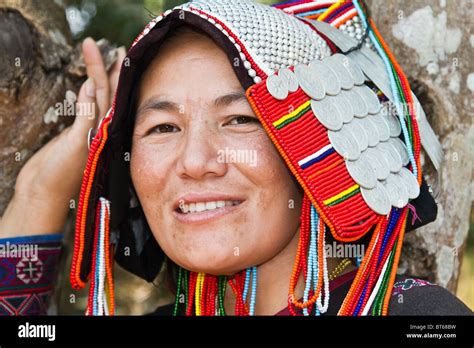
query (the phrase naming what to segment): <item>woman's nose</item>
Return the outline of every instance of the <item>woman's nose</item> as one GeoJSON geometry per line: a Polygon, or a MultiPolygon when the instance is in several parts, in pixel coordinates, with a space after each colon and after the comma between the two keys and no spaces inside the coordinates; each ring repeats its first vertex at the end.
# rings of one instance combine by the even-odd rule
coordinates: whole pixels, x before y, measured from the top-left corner
{"type": "Polygon", "coordinates": [[[217,176],[222,176],[227,172],[228,164],[220,160],[218,154],[221,146],[219,145],[218,134],[206,121],[199,121],[197,125],[190,126],[186,133],[183,146],[178,151],[177,173],[180,177],[185,178],[202,179],[206,177],[217,176]]]}

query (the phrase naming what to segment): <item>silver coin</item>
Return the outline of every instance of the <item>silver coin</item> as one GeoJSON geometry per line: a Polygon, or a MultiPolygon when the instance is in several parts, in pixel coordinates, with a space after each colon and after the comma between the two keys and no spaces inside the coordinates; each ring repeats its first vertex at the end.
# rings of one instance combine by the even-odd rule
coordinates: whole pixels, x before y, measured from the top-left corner
{"type": "Polygon", "coordinates": [[[400,199],[399,196],[399,191],[397,186],[391,178],[391,174],[386,180],[382,181],[382,183],[389,195],[390,203],[391,205],[396,207],[400,199]]]}
{"type": "Polygon", "coordinates": [[[356,85],[361,85],[365,82],[365,77],[362,71],[358,65],[349,57],[342,54],[337,53],[332,56],[333,58],[337,60],[348,70],[352,77],[356,85]]]}
{"type": "Polygon", "coordinates": [[[374,189],[366,189],[361,186],[361,193],[364,200],[371,209],[378,214],[383,215],[388,215],[391,210],[391,204],[388,192],[383,185],[378,181],[374,189]]]}
{"type": "Polygon", "coordinates": [[[409,159],[408,152],[407,148],[403,141],[398,138],[390,138],[389,141],[396,149],[400,156],[401,157],[403,166],[405,166],[409,163],[409,159]]]}
{"type": "Polygon", "coordinates": [[[390,192],[390,198],[392,206],[399,208],[402,208],[407,205],[408,201],[408,192],[405,184],[401,177],[392,173],[386,180],[387,184],[395,187],[395,192],[390,192]]]}
{"type": "Polygon", "coordinates": [[[319,60],[314,60],[309,64],[310,69],[319,77],[325,89],[327,95],[337,95],[341,89],[341,85],[338,78],[336,74],[328,65],[323,62],[319,60]]]}
{"type": "Polygon", "coordinates": [[[348,90],[354,87],[354,80],[351,74],[347,68],[343,65],[339,58],[336,53],[336,55],[330,56],[323,60],[324,63],[328,65],[331,69],[337,76],[341,86],[341,88],[348,90]]]}
{"type": "Polygon", "coordinates": [[[382,115],[385,120],[386,120],[388,125],[389,125],[390,135],[392,137],[398,137],[401,133],[401,127],[399,119],[390,113],[388,106],[384,106],[382,109],[382,115]]]}
{"type": "Polygon", "coordinates": [[[266,82],[266,86],[268,91],[275,99],[279,100],[283,100],[287,98],[289,92],[287,84],[282,78],[276,75],[271,75],[267,78],[266,82]]]}
{"type": "Polygon", "coordinates": [[[351,133],[343,127],[340,131],[328,131],[328,136],[331,143],[336,152],[344,158],[350,160],[357,160],[360,156],[361,152],[356,141],[353,137],[351,133]]]}
{"type": "Polygon", "coordinates": [[[364,117],[366,118],[362,118],[358,119],[360,124],[363,126],[366,131],[368,135],[368,146],[371,147],[375,147],[380,141],[380,135],[376,125],[371,119],[371,117],[364,117]]]}
{"type": "Polygon", "coordinates": [[[354,161],[346,160],[346,167],[350,175],[354,181],[362,187],[369,189],[375,188],[377,183],[377,179],[375,175],[371,165],[366,159],[366,158],[361,156],[358,160],[354,161]]]}
{"type": "Polygon", "coordinates": [[[361,151],[364,151],[368,146],[368,138],[369,136],[365,128],[362,123],[360,123],[361,119],[355,118],[354,120],[345,126],[349,129],[356,140],[358,144],[361,151]]]}
{"type": "Polygon", "coordinates": [[[379,141],[387,141],[390,137],[390,130],[387,121],[379,114],[375,115],[371,115],[368,117],[375,125],[378,131],[379,139],[379,141]]]}
{"type": "Polygon", "coordinates": [[[348,123],[352,121],[354,117],[352,106],[344,95],[340,93],[336,96],[328,97],[336,107],[339,111],[342,121],[347,124],[348,123]]]}
{"type": "Polygon", "coordinates": [[[343,64],[344,64],[351,74],[353,78],[356,85],[363,85],[366,79],[364,74],[361,69],[354,60],[347,56],[344,56],[343,64]]]}
{"type": "Polygon", "coordinates": [[[325,96],[325,90],[320,79],[318,77],[308,66],[304,65],[297,65],[294,70],[296,76],[299,84],[301,88],[307,95],[313,99],[318,100],[322,100],[325,96]]]}
{"type": "Polygon", "coordinates": [[[332,100],[326,98],[321,100],[311,100],[311,106],[313,113],[322,125],[329,130],[336,131],[340,130],[343,125],[342,119],[338,110],[332,102],[332,100]]]}
{"type": "Polygon", "coordinates": [[[347,98],[352,107],[354,114],[354,116],[359,117],[364,117],[368,115],[368,107],[364,99],[357,93],[353,90],[348,90],[350,91],[344,91],[343,95],[347,98]]]}
{"type": "Polygon", "coordinates": [[[404,167],[403,167],[397,175],[399,175],[403,181],[407,190],[409,199],[414,199],[418,197],[420,193],[420,188],[418,184],[417,178],[415,176],[411,171],[404,167]]]}
{"type": "Polygon", "coordinates": [[[398,186],[393,178],[393,174],[391,174],[386,180],[382,182],[389,195],[390,203],[393,206],[399,208],[402,202],[401,201],[400,191],[398,186]]]}
{"type": "Polygon", "coordinates": [[[377,150],[381,151],[386,159],[388,160],[389,164],[389,168],[392,173],[396,173],[400,171],[403,165],[402,166],[402,161],[401,157],[398,152],[393,145],[387,142],[380,142],[376,147],[377,150]]]}
{"type": "Polygon", "coordinates": [[[378,180],[384,180],[390,175],[389,165],[385,159],[381,154],[381,153],[373,148],[369,148],[361,154],[361,157],[365,157],[367,161],[371,164],[374,174],[378,180]]]}
{"type": "Polygon", "coordinates": [[[287,68],[284,68],[279,70],[278,76],[279,76],[286,82],[289,92],[293,92],[297,91],[299,86],[298,81],[295,75],[291,70],[287,68]]]}
{"type": "Polygon", "coordinates": [[[361,85],[363,86],[356,86],[354,87],[354,91],[360,95],[364,100],[368,107],[368,112],[371,114],[376,114],[380,111],[381,107],[380,101],[379,100],[375,92],[367,86],[365,85],[361,85]]]}

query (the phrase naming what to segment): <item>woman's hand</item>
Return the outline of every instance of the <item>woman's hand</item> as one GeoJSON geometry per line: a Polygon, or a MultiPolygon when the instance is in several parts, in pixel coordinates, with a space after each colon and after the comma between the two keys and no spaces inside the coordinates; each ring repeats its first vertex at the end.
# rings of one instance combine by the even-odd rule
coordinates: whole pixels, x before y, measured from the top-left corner
{"type": "Polygon", "coordinates": [[[0,222],[0,238],[42,234],[61,233],[73,201],[77,203],[76,199],[79,192],[88,154],[88,133],[91,127],[95,129],[110,107],[116,89],[121,65],[126,53],[124,48],[118,48],[118,58],[108,75],[99,50],[94,40],[88,38],[83,42],[82,49],[87,71],[88,79],[82,86],[77,99],[78,111],[74,123],[42,148],[27,162],[21,170],[16,182],[14,194],[0,222]]]}

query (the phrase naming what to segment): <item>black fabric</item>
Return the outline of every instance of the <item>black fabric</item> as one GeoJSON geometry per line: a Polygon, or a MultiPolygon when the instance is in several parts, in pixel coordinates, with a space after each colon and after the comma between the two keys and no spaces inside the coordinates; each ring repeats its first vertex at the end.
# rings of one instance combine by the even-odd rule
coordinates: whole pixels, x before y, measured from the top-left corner
{"type": "MultiPolygon", "coordinates": [[[[392,296],[389,303],[388,314],[393,316],[398,315],[415,315],[419,316],[426,315],[473,315],[472,311],[456,297],[447,290],[437,285],[427,285],[412,288],[401,293],[402,297],[397,296],[399,295],[392,296]]],[[[349,281],[331,292],[329,311],[324,315],[336,315],[345,297],[348,292],[352,282],[349,281]]],[[[409,278],[415,277],[397,275],[395,282],[403,281],[409,278]]]]}
{"type": "Polygon", "coordinates": [[[460,300],[446,289],[436,285],[428,286],[414,287],[411,289],[406,291],[399,295],[392,296],[390,303],[389,310],[391,315],[408,315],[412,316],[419,315],[434,315],[438,316],[461,315],[473,315],[473,312],[460,300]]]}
{"type": "Polygon", "coordinates": [[[417,217],[414,217],[414,212],[409,208],[407,219],[406,232],[412,231],[417,228],[425,225],[436,220],[438,209],[437,205],[433,197],[429,191],[428,186],[423,176],[422,180],[422,184],[420,187],[420,195],[415,199],[410,201],[410,204],[414,207],[417,217]]]}
{"type": "Polygon", "coordinates": [[[119,238],[115,254],[115,260],[124,269],[140,277],[149,282],[151,282],[156,278],[157,274],[161,268],[166,257],[153,235],[142,210],[141,205],[136,208],[130,209],[129,219],[126,219],[121,226],[121,233],[119,238]]]}

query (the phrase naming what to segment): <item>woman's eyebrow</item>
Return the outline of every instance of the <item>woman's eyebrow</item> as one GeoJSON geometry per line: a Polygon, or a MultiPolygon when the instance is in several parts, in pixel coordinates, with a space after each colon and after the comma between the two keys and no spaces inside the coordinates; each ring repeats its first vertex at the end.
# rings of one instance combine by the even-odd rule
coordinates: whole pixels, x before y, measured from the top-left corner
{"type": "MultiPolygon", "coordinates": [[[[149,110],[162,111],[179,111],[182,107],[179,103],[163,100],[158,99],[160,98],[151,98],[143,103],[138,109],[136,115],[137,121],[141,114],[142,114],[149,110]]],[[[213,102],[214,106],[218,107],[222,107],[230,105],[233,103],[243,101],[247,101],[246,94],[242,91],[234,92],[217,97],[213,102]]]]}
{"type": "Polygon", "coordinates": [[[138,109],[136,115],[136,117],[137,121],[139,117],[144,113],[149,110],[153,110],[160,111],[158,110],[172,111],[176,111],[180,109],[180,104],[169,101],[152,98],[143,103],[138,109]]]}
{"type": "Polygon", "coordinates": [[[216,107],[220,107],[227,106],[233,103],[243,101],[247,101],[247,97],[243,91],[239,91],[237,92],[233,92],[219,97],[214,100],[214,104],[216,107]]]}

